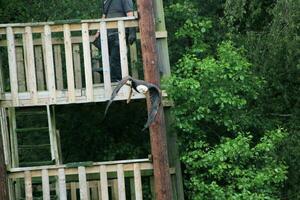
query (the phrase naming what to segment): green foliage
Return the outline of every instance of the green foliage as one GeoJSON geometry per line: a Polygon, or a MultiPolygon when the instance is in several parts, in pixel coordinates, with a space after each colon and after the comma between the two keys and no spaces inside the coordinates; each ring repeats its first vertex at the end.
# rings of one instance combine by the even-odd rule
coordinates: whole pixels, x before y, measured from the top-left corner
{"type": "Polygon", "coordinates": [[[177,125],[184,131],[193,133],[198,131],[199,127],[199,123],[203,121],[216,123],[216,125],[226,127],[227,130],[240,130],[242,126],[250,126],[252,116],[246,112],[246,105],[258,96],[259,90],[262,88],[263,80],[252,73],[249,62],[240,54],[241,50],[234,48],[231,42],[224,42],[219,46],[218,51],[217,58],[209,57],[202,60],[193,55],[187,54],[179,61],[177,68],[169,82],[170,87],[169,92],[171,97],[175,99],[176,105],[175,114],[177,118],[177,125]]]}
{"type": "Polygon", "coordinates": [[[275,131],[267,132],[265,136],[257,143],[253,143],[253,137],[248,134],[240,134],[234,138],[223,138],[221,143],[212,147],[203,141],[191,143],[188,148],[187,152],[182,159],[186,166],[186,170],[191,177],[187,187],[191,188],[190,195],[191,199],[199,200],[202,199],[234,200],[241,199],[251,199],[255,200],[262,199],[278,199],[278,188],[286,177],[286,168],[282,163],[278,162],[274,158],[273,154],[285,135],[280,129],[275,131]]]}
{"type": "Polygon", "coordinates": [[[250,104],[255,102],[263,88],[264,80],[253,73],[251,65],[243,55],[243,51],[234,47],[231,42],[224,42],[218,46],[216,58],[212,57],[201,59],[192,54],[187,54],[178,62],[177,69],[167,83],[169,87],[168,92],[174,100],[176,105],[174,111],[176,126],[180,133],[182,149],[182,160],[186,167],[185,173],[189,178],[186,182],[189,193],[190,199],[278,199],[279,195],[278,189],[286,178],[286,166],[276,158],[275,151],[284,138],[284,133],[280,130],[268,132],[261,138],[255,137],[249,133],[245,134],[240,133],[236,135],[231,133],[247,130],[251,128],[255,114],[250,108],[250,104]]]}

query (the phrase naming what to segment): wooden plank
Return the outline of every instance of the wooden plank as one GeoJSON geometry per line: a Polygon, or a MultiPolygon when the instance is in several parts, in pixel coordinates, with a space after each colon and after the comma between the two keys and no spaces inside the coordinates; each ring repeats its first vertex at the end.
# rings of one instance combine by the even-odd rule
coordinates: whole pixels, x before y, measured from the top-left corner
{"type": "MultiPolygon", "coordinates": [[[[95,68],[99,68],[100,66],[98,58],[99,58],[99,51],[93,44],[92,47],[92,56],[94,59],[92,61],[92,65],[93,69],[95,68]]],[[[98,72],[94,72],[93,75],[93,82],[96,83],[96,84],[101,82],[100,74],[98,72]]]]}
{"type": "Polygon", "coordinates": [[[59,187],[59,199],[62,200],[67,200],[66,182],[65,177],[65,170],[63,168],[59,168],[61,169],[58,169],[59,187]]]}
{"type": "Polygon", "coordinates": [[[7,121],[6,109],[4,108],[0,108],[0,118],[1,132],[3,147],[3,151],[4,155],[5,163],[8,168],[11,168],[11,153],[9,143],[10,139],[9,138],[8,126],[7,121]]]}
{"type": "Polygon", "coordinates": [[[76,89],[81,89],[82,87],[82,81],[81,68],[80,51],[80,45],[78,44],[74,44],[73,47],[73,59],[75,74],[75,85],[76,89]]]}
{"type": "Polygon", "coordinates": [[[76,183],[74,182],[72,182],[70,188],[71,186],[71,200],[77,200],[77,196],[76,189],[77,191],[76,183]]]}
{"type": "Polygon", "coordinates": [[[51,117],[52,119],[51,114],[52,116],[51,111],[51,110],[49,105],[46,106],[47,112],[48,124],[49,132],[50,144],[51,156],[51,160],[55,160],[56,159],[55,146],[53,135],[53,127],[51,117]]]}
{"type": "Polygon", "coordinates": [[[109,99],[112,92],[111,83],[110,71],[109,54],[108,44],[107,31],[106,23],[104,22],[100,22],[100,28],[101,46],[102,61],[103,71],[103,76],[104,82],[105,96],[108,100],[109,99]]]}
{"type": "Polygon", "coordinates": [[[21,47],[17,47],[15,48],[16,52],[16,56],[17,70],[18,84],[18,88],[19,92],[25,92],[26,90],[26,83],[25,72],[25,68],[23,54],[23,48],[21,47]]]}
{"type": "Polygon", "coordinates": [[[138,77],[138,68],[137,64],[138,60],[137,51],[137,47],[136,42],[129,46],[130,52],[130,58],[131,72],[131,76],[136,79],[138,79],[139,75],[138,77]]]}
{"type": "MultiPolygon", "coordinates": [[[[8,184],[7,179],[8,181],[8,175],[6,170],[7,170],[5,154],[5,145],[6,141],[2,138],[4,138],[4,134],[1,129],[0,138],[0,199],[5,199],[3,200],[9,199],[9,191],[8,184]]],[[[2,118],[2,113],[1,116],[2,118]]],[[[1,128],[2,130],[2,125],[1,128]]]]}
{"type": "Polygon", "coordinates": [[[55,72],[56,80],[56,87],[58,90],[62,90],[64,89],[63,82],[63,68],[62,61],[61,46],[59,45],[53,45],[54,55],[55,72]]]}
{"type": "MultiPolygon", "coordinates": [[[[167,31],[156,31],[155,35],[157,39],[167,39],[168,34],[167,31]]],[[[64,40],[61,38],[52,38],[52,45],[58,45],[58,44],[62,45],[64,44],[64,40]]],[[[82,37],[78,36],[75,36],[71,38],[72,45],[73,44],[78,43],[82,43],[82,37]]],[[[96,25],[90,24],[89,30],[98,30],[99,28],[99,23],[95,24],[96,25]],[[97,25],[98,27],[95,26],[97,25]]],[[[34,46],[38,45],[42,45],[42,40],[40,39],[34,39],[33,42],[34,46]]],[[[15,46],[23,46],[23,42],[19,39],[16,39],[15,42],[15,46]]],[[[1,40],[0,42],[0,46],[7,46],[7,41],[5,40],[1,40]]],[[[89,39],[90,43],[94,41],[94,36],[90,36],[89,39]]],[[[137,39],[140,39],[140,35],[141,34],[137,33],[137,39]]],[[[72,30],[72,25],[70,25],[71,32],[72,31],[77,31],[73,29],[72,30]]],[[[125,27],[129,27],[126,25],[126,21],[125,23],[125,27]]],[[[76,30],[78,31],[82,30],[80,29],[76,30]]],[[[62,30],[60,32],[64,30],[62,28],[62,30]]],[[[81,25],[76,25],[79,26],[81,25]]],[[[41,30],[40,32],[42,32],[41,30]]]]}
{"type": "Polygon", "coordinates": [[[84,63],[85,75],[86,91],[87,101],[93,101],[93,82],[92,77],[91,58],[90,46],[89,37],[89,30],[88,25],[87,23],[83,23],[82,26],[82,33],[83,47],[84,63]]]}
{"type": "Polygon", "coordinates": [[[43,196],[43,200],[50,200],[50,189],[49,180],[48,171],[47,169],[43,169],[42,172],[42,184],[43,196]]]}
{"type": "Polygon", "coordinates": [[[134,178],[130,178],[130,192],[131,200],[135,200],[136,199],[135,196],[136,198],[135,194],[135,193],[134,178]]]}
{"type": "MultiPolygon", "coordinates": [[[[117,18],[111,18],[110,21],[104,20],[95,20],[91,22],[82,22],[85,23],[89,23],[89,29],[92,30],[97,30],[99,27],[99,23],[102,22],[106,22],[109,29],[112,29],[117,28],[117,21],[123,19],[117,18]]],[[[138,25],[138,21],[134,19],[127,19],[129,20],[124,20],[125,22],[125,27],[137,27],[138,25]]],[[[43,26],[48,25],[47,23],[43,24],[45,25],[33,26],[32,27],[34,33],[42,33],[43,31],[43,26]]],[[[70,23],[71,32],[72,31],[80,31],[81,29],[81,25],[80,23],[74,24],[76,23],[70,23]]],[[[63,31],[63,27],[61,23],[60,25],[51,25],[52,32],[61,32],[63,31]]],[[[24,33],[24,27],[15,27],[14,29],[16,34],[24,33]]],[[[0,34],[5,34],[5,28],[1,28],[0,26],[0,34]]],[[[31,26],[31,25],[26,24],[22,24],[22,26],[31,26]]],[[[11,25],[4,25],[4,27],[13,26],[11,25]]]]}
{"type": "Polygon", "coordinates": [[[26,74],[27,90],[30,92],[33,103],[34,104],[38,103],[37,102],[37,92],[36,77],[35,64],[34,55],[33,40],[31,27],[27,27],[29,26],[25,27],[25,38],[24,36],[25,45],[24,45],[26,50],[24,56],[26,60],[26,74]]]}
{"type": "Polygon", "coordinates": [[[143,199],[142,190],[142,185],[141,176],[140,165],[137,163],[135,163],[134,166],[134,178],[135,192],[136,200],[141,200],[143,199]]]}
{"type": "Polygon", "coordinates": [[[32,184],[31,175],[30,171],[26,171],[24,172],[25,180],[25,194],[26,200],[33,200],[32,188],[32,184]]]}
{"type": "Polygon", "coordinates": [[[119,200],[126,200],[125,182],[124,177],[124,173],[123,166],[122,164],[118,164],[117,169],[118,185],[118,194],[119,200]]]}
{"type": "MultiPolygon", "coordinates": [[[[111,161],[99,162],[95,162],[94,161],[93,166],[88,169],[87,168],[87,173],[98,173],[99,170],[95,168],[104,165],[106,165],[106,171],[109,172],[116,171],[116,165],[121,164],[125,165],[124,166],[124,170],[127,171],[133,171],[133,163],[138,163],[142,164],[140,166],[141,170],[148,170],[153,169],[152,164],[151,164],[149,159],[135,159],[131,160],[125,160],[111,161]],[[93,169],[89,171],[92,167],[93,169]]],[[[45,166],[25,167],[20,168],[16,167],[11,169],[10,170],[11,173],[18,172],[22,172],[26,170],[30,170],[35,172],[32,173],[42,174],[37,171],[39,171],[46,168],[49,170],[59,170],[57,169],[68,167],[65,165],[47,165],[45,166]]],[[[20,178],[25,176],[18,176],[20,178]]],[[[77,172],[75,174],[79,171],[76,168],[77,172]]],[[[34,177],[36,176],[31,175],[34,177]]]]}
{"type": "Polygon", "coordinates": [[[101,165],[100,168],[100,174],[101,190],[101,194],[102,200],[106,200],[109,199],[108,190],[107,172],[106,167],[105,165],[101,165]]]}
{"type": "Polygon", "coordinates": [[[120,53],[120,57],[121,67],[122,77],[125,77],[129,75],[128,68],[127,50],[126,39],[125,28],[124,21],[118,21],[118,31],[119,37],[120,53]]]}
{"type": "Polygon", "coordinates": [[[50,98],[49,99],[50,103],[55,103],[56,101],[56,96],[55,77],[54,69],[53,54],[51,38],[51,29],[49,25],[45,25],[44,28],[43,39],[44,53],[44,57],[46,72],[47,80],[46,78],[47,86],[47,90],[48,90],[50,94],[50,98]]]}
{"type": "Polygon", "coordinates": [[[10,142],[12,157],[12,167],[18,167],[19,165],[18,145],[16,129],[16,121],[15,108],[10,108],[8,109],[9,123],[9,128],[10,138],[10,142]]]}
{"type": "Polygon", "coordinates": [[[12,102],[14,106],[18,106],[19,105],[18,92],[18,84],[17,71],[16,54],[14,40],[14,33],[12,27],[8,27],[6,28],[7,38],[7,47],[8,53],[9,69],[10,83],[12,99],[12,102]]]}
{"type": "Polygon", "coordinates": [[[86,172],[85,167],[81,167],[83,166],[79,167],[78,166],[79,181],[80,195],[80,199],[83,200],[88,200],[88,190],[86,178],[86,172]]]}
{"type": "MultiPolygon", "coordinates": [[[[155,188],[156,198],[159,200],[173,200],[172,195],[171,180],[170,176],[167,150],[166,131],[164,116],[163,107],[161,107],[158,112],[158,117],[156,117],[155,122],[149,127],[150,131],[151,151],[153,159],[154,170],[155,184],[155,188]]],[[[157,58],[156,45],[154,16],[153,7],[153,1],[143,0],[137,1],[138,5],[139,19],[139,24],[141,36],[141,45],[143,61],[145,80],[150,82],[159,86],[160,82],[160,77],[157,62],[157,58]]],[[[147,98],[148,110],[150,107],[150,98],[147,98]]]]}
{"type": "Polygon", "coordinates": [[[38,91],[46,90],[45,89],[45,76],[44,69],[43,58],[42,47],[40,46],[36,46],[34,47],[35,53],[35,57],[36,69],[37,83],[37,87],[38,91]]]}
{"type": "Polygon", "coordinates": [[[66,67],[67,74],[68,92],[68,98],[70,103],[76,102],[75,101],[75,92],[74,75],[73,64],[72,51],[71,34],[70,30],[70,26],[67,24],[65,24],[64,27],[64,41],[65,49],[66,67]]]}
{"type": "Polygon", "coordinates": [[[98,200],[99,199],[98,196],[98,192],[97,187],[92,187],[91,190],[91,200],[98,200]]]}
{"type": "Polygon", "coordinates": [[[117,200],[119,199],[118,188],[118,179],[111,179],[113,180],[109,180],[111,186],[112,200],[117,200]]]}

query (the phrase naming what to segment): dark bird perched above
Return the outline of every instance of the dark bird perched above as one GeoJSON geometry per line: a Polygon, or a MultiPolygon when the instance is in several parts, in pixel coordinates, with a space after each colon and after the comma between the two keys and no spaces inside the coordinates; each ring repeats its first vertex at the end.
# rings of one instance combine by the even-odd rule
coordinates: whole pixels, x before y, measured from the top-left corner
{"type": "Polygon", "coordinates": [[[108,103],[107,104],[105,111],[104,116],[106,116],[108,109],[113,101],[117,94],[124,85],[127,85],[131,87],[130,93],[128,98],[127,103],[129,103],[131,98],[132,93],[132,89],[139,93],[147,95],[146,94],[148,93],[150,97],[151,105],[150,110],[148,114],[148,118],[143,130],[147,128],[153,123],[158,112],[159,108],[161,104],[161,97],[162,99],[161,91],[157,86],[151,83],[146,82],[142,80],[133,79],[132,77],[128,76],[126,76],[121,80],[115,88],[108,103]]]}

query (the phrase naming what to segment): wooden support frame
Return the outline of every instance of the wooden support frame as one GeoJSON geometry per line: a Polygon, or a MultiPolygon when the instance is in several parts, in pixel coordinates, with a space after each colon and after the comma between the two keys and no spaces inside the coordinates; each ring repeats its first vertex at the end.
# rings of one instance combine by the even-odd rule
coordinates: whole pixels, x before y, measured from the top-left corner
{"type": "MultiPolygon", "coordinates": [[[[166,135],[166,131],[164,119],[164,114],[162,106],[159,110],[154,123],[150,127],[150,132],[151,150],[153,158],[155,188],[156,198],[158,200],[172,200],[171,184],[171,180],[169,172],[168,156],[167,152],[166,135]]],[[[138,11],[140,15],[139,22],[140,31],[141,37],[141,43],[143,60],[145,80],[151,83],[155,84],[159,86],[160,80],[159,71],[157,67],[157,62],[156,41],[155,34],[154,21],[153,2],[148,0],[138,0],[138,11]]],[[[151,103],[149,98],[147,98],[148,111],[151,103]]]]}
{"type": "MultiPolygon", "coordinates": [[[[184,200],[184,194],[182,174],[177,141],[177,134],[175,130],[171,128],[172,121],[172,117],[170,107],[165,107],[165,116],[167,128],[167,140],[168,154],[170,167],[175,168],[176,172],[172,177],[173,186],[173,200],[184,200]]],[[[168,48],[167,37],[163,37],[161,38],[157,38],[156,45],[157,43],[158,61],[158,65],[161,73],[164,78],[171,75],[169,56],[168,48]]],[[[166,32],[165,18],[164,14],[163,5],[163,0],[153,0],[154,11],[156,22],[155,24],[156,28],[156,32],[166,32]]]]}

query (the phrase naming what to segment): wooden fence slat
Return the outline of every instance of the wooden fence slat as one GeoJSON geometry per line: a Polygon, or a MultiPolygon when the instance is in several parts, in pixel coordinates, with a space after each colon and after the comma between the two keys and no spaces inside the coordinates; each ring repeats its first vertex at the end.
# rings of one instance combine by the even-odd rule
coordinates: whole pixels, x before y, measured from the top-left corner
{"type": "Polygon", "coordinates": [[[121,67],[122,77],[125,77],[129,75],[128,68],[127,50],[126,39],[125,28],[124,21],[118,21],[118,29],[119,37],[120,55],[121,67]]]}
{"type": "Polygon", "coordinates": [[[136,200],[141,200],[143,199],[142,190],[142,185],[141,176],[140,165],[137,163],[135,163],[134,166],[134,180],[135,190],[135,194],[136,200]]]}
{"type": "Polygon", "coordinates": [[[18,92],[25,92],[26,90],[26,81],[24,60],[23,53],[23,48],[21,47],[15,47],[16,53],[17,72],[18,82],[18,92]]]}
{"type": "Polygon", "coordinates": [[[43,200],[50,200],[50,189],[49,180],[48,171],[47,169],[43,169],[42,172],[42,184],[43,196],[43,200]]]}
{"type": "Polygon", "coordinates": [[[82,79],[81,68],[80,51],[80,45],[78,44],[74,44],[73,47],[73,59],[75,74],[75,85],[76,89],[81,89],[82,87],[82,79]]]}
{"type": "MultiPolygon", "coordinates": [[[[99,56],[99,51],[93,44],[92,47],[92,58],[93,56],[94,60],[92,60],[92,67],[94,68],[98,68],[100,67],[98,58],[99,56]]],[[[94,83],[96,83],[96,84],[101,82],[100,74],[97,72],[93,72],[93,75],[94,83]]]]}
{"type": "Polygon", "coordinates": [[[62,200],[67,200],[66,182],[65,177],[65,172],[63,168],[59,169],[58,170],[59,186],[59,199],[62,200]]]}
{"type": "Polygon", "coordinates": [[[64,27],[64,41],[65,49],[66,67],[67,74],[68,92],[68,98],[71,103],[75,102],[75,94],[74,75],[73,64],[72,51],[71,34],[70,30],[70,26],[67,24],[65,24],[64,27]]]}
{"type": "Polygon", "coordinates": [[[7,36],[7,45],[8,55],[9,67],[10,85],[12,98],[12,102],[14,106],[18,106],[19,105],[18,90],[18,85],[17,70],[16,55],[15,46],[14,35],[12,27],[8,27],[6,28],[7,36]]]}
{"type": "Polygon", "coordinates": [[[118,164],[117,166],[117,170],[118,184],[118,192],[119,200],[126,200],[125,182],[124,177],[124,171],[123,166],[122,164],[118,164]]]}
{"type": "Polygon", "coordinates": [[[33,40],[32,31],[31,27],[27,26],[26,28],[25,26],[25,46],[24,44],[26,51],[24,56],[26,60],[26,72],[27,70],[26,76],[27,86],[28,86],[27,90],[30,92],[33,103],[34,104],[36,104],[38,99],[37,98],[37,92],[36,77],[35,64],[34,57],[34,53],[33,40]]]}
{"type": "Polygon", "coordinates": [[[108,185],[107,176],[106,167],[105,165],[101,165],[100,168],[100,176],[101,190],[101,194],[102,200],[105,200],[109,199],[108,190],[108,185]]]}
{"type": "Polygon", "coordinates": [[[42,47],[40,46],[36,46],[34,47],[35,51],[35,59],[36,67],[37,83],[37,87],[38,91],[46,90],[45,89],[45,76],[44,69],[43,58],[42,47]]]}
{"type": "Polygon", "coordinates": [[[137,55],[137,47],[136,43],[132,43],[134,44],[130,45],[130,58],[131,70],[131,74],[133,78],[138,79],[138,73],[137,64],[138,60],[137,55]]]}
{"type": "Polygon", "coordinates": [[[63,82],[63,70],[62,61],[61,46],[59,45],[53,45],[54,55],[55,72],[56,80],[56,86],[58,90],[62,90],[64,89],[63,82]]]}
{"type": "Polygon", "coordinates": [[[26,200],[31,200],[33,199],[32,188],[31,172],[30,171],[26,171],[24,172],[25,180],[25,194],[26,200]]]}
{"type": "Polygon", "coordinates": [[[71,200],[77,200],[77,196],[76,191],[77,190],[76,183],[74,182],[72,182],[70,188],[71,186],[71,200]]]}
{"type": "Polygon", "coordinates": [[[101,46],[102,61],[103,71],[104,86],[105,92],[105,97],[109,99],[112,92],[111,83],[110,71],[109,52],[108,44],[107,31],[106,23],[104,22],[100,22],[100,28],[101,46]]]}
{"type": "Polygon", "coordinates": [[[80,195],[80,199],[83,200],[88,200],[88,190],[86,178],[86,172],[85,167],[81,167],[83,166],[79,167],[78,166],[79,180],[80,195]]]}
{"type": "Polygon", "coordinates": [[[44,28],[43,41],[44,51],[44,59],[46,68],[47,84],[47,90],[49,91],[50,95],[50,103],[55,103],[56,101],[56,95],[55,78],[54,67],[53,54],[51,36],[51,29],[49,25],[45,25],[44,28]]]}
{"type": "Polygon", "coordinates": [[[89,36],[89,30],[88,25],[87,23],[83,23],[82,26],[82,34],[83,46],[84,64],[85,73],[86,91],[87,101],[93,101],[93,83],[92,76],[91,57],[90,45],[89,36]]]}

